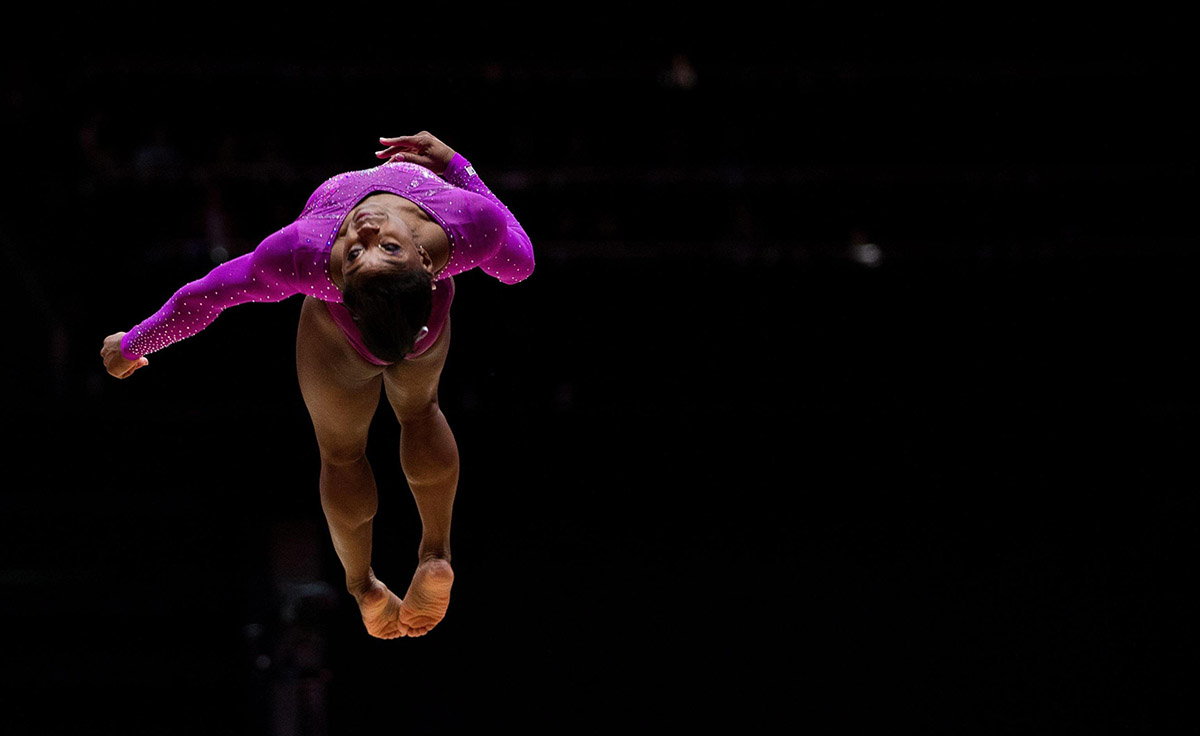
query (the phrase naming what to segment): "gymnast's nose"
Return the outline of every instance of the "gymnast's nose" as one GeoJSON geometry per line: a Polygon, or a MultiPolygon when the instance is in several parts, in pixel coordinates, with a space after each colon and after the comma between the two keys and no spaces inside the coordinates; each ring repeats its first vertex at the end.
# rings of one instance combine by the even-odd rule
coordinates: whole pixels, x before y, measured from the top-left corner
{"type": "Polygon", "coordinates": [[[365,245],[373,245],[375,240],[379,235],[382,222],[380,218],[371,217],[359,219],[356,223],[356,230],[359,240],[365,245]]]}

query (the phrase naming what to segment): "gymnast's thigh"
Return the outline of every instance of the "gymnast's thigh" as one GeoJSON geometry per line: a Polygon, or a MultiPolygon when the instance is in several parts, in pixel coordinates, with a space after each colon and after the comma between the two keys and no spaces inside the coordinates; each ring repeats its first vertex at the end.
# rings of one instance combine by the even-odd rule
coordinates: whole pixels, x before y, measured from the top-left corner
{"type": "Polygon", "coordinates": [[[301,312],[297,336],[297,371],[302,395],[311,417],[323,457],[348,461],[356,459],[365,450],[368,431],[379,401],[384,367],[366,362],[354,351],[320,300],[306,296],[301,312]]]}
{"type": "Polygon", "coordinates": [[[414,358],[407,358],[386,368],[384,375],[384,386],[387,397],[397,417],[403,423],[407,418],[424,416],[437,402],[437,390],[448,353],[451,335],[450,317],[448,313],[435,343],[423,354],[414,358]]]}

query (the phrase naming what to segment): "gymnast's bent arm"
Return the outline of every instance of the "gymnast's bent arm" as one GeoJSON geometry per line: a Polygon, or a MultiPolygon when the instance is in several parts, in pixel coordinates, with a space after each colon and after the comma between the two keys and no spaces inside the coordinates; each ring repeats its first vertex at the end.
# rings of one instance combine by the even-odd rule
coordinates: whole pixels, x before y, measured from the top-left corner
{"type": "Polygon", "coordinates": [[[145,355],[200,332],[215,320],[225,308],[248,302],[279,301],[299,292],[294,284],[295,268],[292,247],[298,238],[295,226],[291,225],[278,231],[264,240],[254,251],[219,265],[204,277],[183,286],[156,313],[127,332],[118,332],[106,338],[100,353],[108,373],[118,378],[126,378],[149,363],[145,355]]]}
{"type": "Polygon", "coordinates": [[[505,220],[496,226],[505,228],[505,236],[494,250],[477,263],[482,270],[505,284],[515,284],[529,277],[535,266],[533,249],[529,236],[508,208],[481,180],[468,160],[425,130],[416,135],[379,139],[389,147],[376,153],[379,158],[416,163],[425,167],[457,187],[484,197],[495,205],[505,220]]]}

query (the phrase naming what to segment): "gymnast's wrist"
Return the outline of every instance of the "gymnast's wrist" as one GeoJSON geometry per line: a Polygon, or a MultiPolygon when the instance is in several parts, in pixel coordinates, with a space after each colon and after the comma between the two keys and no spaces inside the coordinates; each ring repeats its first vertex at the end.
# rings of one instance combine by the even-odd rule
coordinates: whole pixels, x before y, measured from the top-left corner
{"type": "Polygon", "coordinates": [[[119,344],[120,353],[124,359],[131,361],[137,361],[144,355],[134,352],[127,348],[127,340],[129,336],[129,333],[127,333],[121,337],[119,344]]]}
{"type": "Polygon", "coordinates": [[[457,173],[472,166],[469,161],[459,153],[455,152],[447,165],[444,173],[446,174],[457,173]]]}

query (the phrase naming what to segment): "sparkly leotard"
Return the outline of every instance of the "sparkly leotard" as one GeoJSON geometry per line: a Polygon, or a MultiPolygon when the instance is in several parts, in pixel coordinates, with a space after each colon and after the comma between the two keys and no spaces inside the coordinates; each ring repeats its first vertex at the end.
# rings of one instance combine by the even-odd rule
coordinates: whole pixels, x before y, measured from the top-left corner
{"type": "Polygon", "coordinates": [[[204,330],[227,307],[247,302],[277,302],[295,294],[307,294],[325,302],[331,316],[363,359],[378,365],[389,365],[367,351],[360,332],[342,302],[342,294],[329,276],[331,250],[345,216],[366,197],[375,192],[393,193],[414,202],[442,226],[450,242],[450,259],[434,278],[445,283],[434,290],[429,332],[407,357],[419,356],[435,342],[444,325],[454,293],[453,276],[476,267],[508,285],[526,279],[535,267],[531,242],[519,222],[479,178],[468,161],[457,153],[441,177],[413,163],[386,163],[372,169],[343,173],[324,182],[311,196],[297,220],[263,240],[254,251],[220,265],[204,277],[183,286],[159,311],[127,332],[120,341],[123,356],[131,361],[204,330]]]}

